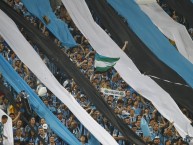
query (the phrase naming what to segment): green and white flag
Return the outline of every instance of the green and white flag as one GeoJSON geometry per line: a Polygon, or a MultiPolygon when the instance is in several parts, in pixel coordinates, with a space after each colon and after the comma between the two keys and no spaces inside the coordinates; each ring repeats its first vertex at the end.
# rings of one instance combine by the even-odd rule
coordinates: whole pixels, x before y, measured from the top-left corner
{"type": "Polygon", "coordinates": [[[95,66],[95,71],[102,72],[104,72],[113,67],[120,58],[112,58],[100,55],[97,53],[95,55],[95,61],[94,68],[95,66]]]}

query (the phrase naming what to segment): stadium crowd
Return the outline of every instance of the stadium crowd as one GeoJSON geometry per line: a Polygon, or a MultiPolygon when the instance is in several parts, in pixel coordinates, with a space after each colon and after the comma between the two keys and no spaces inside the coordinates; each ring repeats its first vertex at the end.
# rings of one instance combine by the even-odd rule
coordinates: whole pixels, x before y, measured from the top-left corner
{"type": "MultiPolygon", "coordinates": [[[[43,23],[27,11],[23,4],[20,0],[7,0],[7,3],[14,9],[29,21],[47,37],[51,37],[54,42],[68,55],[72,62],[74,62],[80,70],[91,82],[96,89],[100,92],[101,88],[105,88],[125,92],[125,96],[119,96],[107,95],[99,93],[104,97],[108,104],[114,111],[117,116],[123,119],[126,124],[139,136],[148,144],[153,145],[169,145],[173,144],[178,145],[184,145],[188,144],[188,140],[181,138],[173,125],[173,122],[168,122],[156,109],[150,102],[141,96],[127,84],[122,79],[119,75],[113,68],[103,73],[98,72],[96,73],[94,69],[94,62],[95,52],[85,38],[73,23],[67,11],[60,1],[57,6],[53,7],[53,10],[57,16],[59,18],[67,23],[70,31],[79,46],[68,49],[64,46],[62,46],[61,42],[50,33],[43,23]],[[150,135],[149,137],[144,136],[140,126],[143,117],[149,125],[150,135]]],[[[4,85],[8,87],[14,96],[17,108],[10,104],[3,92],[0,93],[0,109],[4,110],[13,120],[13,125],[14,143],[17,145],[39,145],[43,144],[56,145],[63,145],[67,144],[59,138],[49,127],[44,119],[37,116],[35,112],[33,112],[27,116],[28,122],[22,119],[22,115],[24,114],[25,106],[19,98],[22,94],[17,94],[11,86],[4,79],[4,85]]],[[[55,75],[58,80],[76,99],[79,103],[93,118],[95,120],[110,133],[120,145],[130,145],[129,141],[115,128],[111,124],[95,107],[89,100],[89,96],[86,96],[76,83],[50,61],[43,53],[39,51],[37,46],[31,41],[29,41],[53,74],[55,75]]],[[[59,120],[78,138],[83,145],[100,145],[96,138],[83,126],[63,103],[59,100],[48,90],[46,94],[39,96],[52,113],[56,115],[59,120]]],[[[0,41],[0,52],[13,67],[17,73],[21,76],[36,93],[44,86],[20,60],[7,44],[1,36],[0,41]]],[[[187,26],[191,36],[193,39],[193,32],[192,28],[189,28],[187,23],[184,18],[180,16],[173,11],[164,3],[160,0],[159,3],[168,14],[175,20],[187,26]]],[[[184,114],[191,118],[193,117],[191,115],[185,108],[181,108],[184,114]]],[[[21,32],[25,34],[25,30],[20,28],[21,32]]],[[[125,42],[124,50],[125,49],[127,42],[125,42]]]]}

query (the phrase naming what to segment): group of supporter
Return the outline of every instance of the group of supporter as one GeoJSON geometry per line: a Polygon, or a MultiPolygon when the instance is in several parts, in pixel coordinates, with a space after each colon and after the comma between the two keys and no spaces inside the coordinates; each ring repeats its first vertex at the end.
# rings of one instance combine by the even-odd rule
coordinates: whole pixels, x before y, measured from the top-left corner
{"type": "MultiPolygon", "coordinates": [[[[105,72],[95,72],[94,66],[95,52],[92,47],[75,25],[71,19],[67,11],[60,1],[53,10],[57,17],[67,23],[70,31],[75,40],[78,45],[72,48],[68,48],[61,43],[57,38],[55,38],[42,22],[28,11],[20,0],[7,0],[7,3],[15,10],[22,15],[25,19],[29,21],[46,36],[51,38],[58,47],[60,47],[63,52],[68,55],[70,60],[77,65],[80,70],[90,81],[94,87],[98,90],[109,106],[113,109],[115,114],[122,119],[128,126],[130,128],[148,144],[153,145],[169,145],[173,144],[180,145],[184,145],[188,144],[186,139],[182,139],[174,127],[172,122],[167,121],[156,109],[151,102],[144,98],[128,85],[113,68],[105,72]],[[106,95],[101,92],[101,88],[105,88],[125,92],[125,96],[120,96],[106,95]],[[141,120],[144,119],[149,125],[150,136],[145,136],[141,128],[141,120]]],[[[16,145],[24,144],[33,145],[40,145],[45,143],[51,145],[62,145],[66,143],[59,138],[50,128],[45,119],[37,116],[35,112],[33,112],[27,116],[27,121],[23,119],[25,107],[17,97],[22,94],[17,94],[4,78],[4,85],[8,87],[12,94],[16,103],[17,107],[14,107],[8,100],[3,92],[0,93],[0,109],[4,110],[13,120],[13,129],[14,141],[16,145]]],[[[35,43],[29,40],[30,43],[60,83],[74,96],[77,101],[93,118],[96,121],[109,132],[120,145],[132,145],[109,121],[101,114],[90,100],[88,96],[83,92],[73,79],[68,76],[58,68],[56,66],[46,55],[39,50],[35,43]]],[[[49,109],[74,135],[83,145],[100,145],[100,143],[76,118],[70,111],[51,91],[47,90],[47,93],[39,96],[44,103],[49,109]]],[[[19,74],[36,93],[44,86],[19,58],[16,55],[2,37],[0,39],[0,52],[11,65],[15,71],[19,74]]],[[[163,3],[160,3],[163,8],[171,15],[173,19],[188,26],[187,22],[173,11],[169,9],[169,7],[163,3]]],[[[191,114],[184,108],[181,108],[183,112],[187,117],[192,118],[191,114]]],[[[19,28],[23,34],[26,31],[21,28],[19,28]]],[[[189,34],[193,36],[193,31],[189,34]]]]}

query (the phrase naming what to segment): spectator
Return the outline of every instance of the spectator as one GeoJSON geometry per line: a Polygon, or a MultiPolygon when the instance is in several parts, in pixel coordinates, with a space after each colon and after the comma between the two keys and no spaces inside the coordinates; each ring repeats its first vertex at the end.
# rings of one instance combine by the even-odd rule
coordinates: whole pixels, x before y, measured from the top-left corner
{"type": "Polygon", "coordinates": [[[38,128],[39,132],[35,142],[35,145],[38,145],[44,142],[47,144],[49,143],[49,137],[45,132],[43,128],[39,128],[39,130],[38,128]]]}
{"type": "Polygon", "coordinates": [[[6,139],[8,138],[4,135],[4,125],[7,121],[8,120],[8,116],[4,115],[1,117],[0,128],[0,145],[3,145],[3,140],[6,139]]]}
{"type": "Polygon", "coordinates": [[[36,134],[37,133],[33,131],[35,130],[30,130],[30,131],[26,137],[25,140],[25,142],[29,144],[33,144],[34,145],[37,137],[36,134]]]}
{"type": "Polygon", "coordinates": [[[28,125],[25,127],[25,131],[28,135],[30,131],[33,130],[36,132],[38,131],[38,127],[36,126],[36,122],[34,117],[31,117],[31,118],[28,125]]]}
{"type": "Polygon", "coordinates": [[[19,119],[16,124],[17,125],[13,126],[13,134],[15,135],[17,130],[20,129],[22,133],[22,136],[25,137],[25,131],[23,127],[23,123],[22,120],[19,119]]]}
{"type": "MultiPolygon", "coordinates": [[[[57,6],[54,6],[54,10],[58,18],[59,18],[67,23],[72,34],[79,46],[65,50],[65,48],[57,38],[52,38],[52,35],[43,23],[35,17],[29,13],[20,0],[8,0],[7,3],[27,20],[31,22],[33,26],[40,30],[46,37],[50,37],[56,45],[62,49],[69,57],[71,61],[75,63],[80,70],[91,82],[96,89],[100,92],[100,88],[106,88],[114,90],[125,91],[126,95],[121,97],[110,95],[107,96],[102,93],[99,94],[106,100],[108,104],[119,118],[123,119],[126,124],[138,135],[146,142],[150,144],[170,144],[175,142],[181,144],[185,144],[182,140],[178,139],[179,135],[173,126],[166,121],[159,113],[152,104],[152,103],[140,96],[125,83],[117,72],[113,68],[106,72],[102,73],[94,73],[94,56],[95,52],[90,45],[88,40],[85,38],[74,24],[67,11],[60,1],[57,6]],[[140,125],[141,117],[145,118],[149,126],[151,137],[144,137],[140,125]]],[[[104,118],[89,99],[74,81],[74,80],[70,78],[66,79],[66,74],[54,65],[45,54],[39,51],[37,46],[29,39],[30,43],[48,67],[56,77],[75,98],[84,109],[103,127],[115,138],[120,145],[126,144],[130,144],[120,132],[110,124],[108,119],[104,118]]],[[[27,126],[22,122],[24,122],[21,118],[25,111],[25,108],[21,101],[16,100],[18,108],[14,108],[12,112],[10,112],[10,117],[14,120],[13,123],[14,127],[13,130],[15,135],[17,134],[17,138],[25,138],[25,144],[43,144],[44,140],[48,144],[53,145],[51,144],[61,145],[65,143],[51,131],[43,118],[36,118],[41,120],[39,125],[35,120],[36,113],[29,114],[31,118],[27,126]]],[[[94,136],[86,130],[83,126],[63,103],[59,100],[48,90],[45,96],[40,97],[44,103],[57,117],[63,124],[67,126],[72,133],[80,140],[82,144],[100,144],[94,136]]],[[[29,85],[34,90],[38,90],[40,83],[36,77],[30,71],[18,58],[2,38],[0,36],[0,52],[8,61],[19,74],[29,85]]],[[[159,0],[160,4],[167,13],[175,20],[183,24],[187,24],[186,20],[166,5],[163,0],[159,0]]],[[[1,93],[0,95],[0,106],[3,110],[7,111],[9,103],[1,93]]],[[[187,110],[182,109],[186,115],[190,115],[187,110]]],[[[15,141],[15,144],[21,144],[20,139],[15,141]]],[[[189,32],[193,39],[193,34],[190,27],[189,32]]],[[[123,49],[124,50],[128,42],[126,40],[123,49]]],[[[20,31],[27,37],[23,29],[20,31]]],[[[5,80],[5,84],[10,88],[10,86],[5,80]]],[[[12,96],[17,96],[14,92],[12,96]]],[[[189,29],[188,25],[185,26],[189,29]]]]}
{"type": "Polygon", "coordinates": [[[47,145],[56,145],[54,136],[50,136],[49,140],[49,144],[47,145]]]}
{"type": "Polygon", "coordinates": [[[80,141],[82,145],[88,145],[88,140],[86,136],[84,135],[83,135],[80,137],[80,141]]]}
{"type": "Polygon", "coordinates": [[[24,145],[25,144],[25,140],[22,136],[22,131],[19,127],[16,131],[15,137],[14,138],[14,142],[19,141],[20,143],[20,144],[24,145]]]}

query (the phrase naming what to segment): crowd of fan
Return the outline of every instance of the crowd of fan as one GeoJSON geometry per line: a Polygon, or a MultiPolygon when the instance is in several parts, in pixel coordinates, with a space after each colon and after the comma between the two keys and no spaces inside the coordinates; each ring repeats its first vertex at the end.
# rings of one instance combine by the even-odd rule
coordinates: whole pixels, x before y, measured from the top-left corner
{"type": "MultiPolygon", "coordinates": [[[[105,99],[116,115],[123,119],[126,124],[139,136],[147,143],[153,145],[169,145],[171,144],[184,145],[188,144],[179,135],[173,125],[173,122],[168,122],[155,108],[151,103],[133,90],[129,85],[124,82],[117,72],[113,69],[103,73],[96,73],[94,70],[94,60],[95,52],[88,42],[74,24],[64,6],[60,3],[54,10],[56,16],[68,24],[71,33],[76,41],[79,45],[73,48],[68,49],[64,46],[62,46],[61,42],[53,36],[41,21],[28,12],[20,0],[7,0],[7,3],[14,8],[17,12],[21,14],[46,36],[51,37],[56,44],[68,55],[72,62],[74,62],[80,70],[91,82],[98,91],[102,88],[106,88],[121,91],[125,91],[126,95],[121,97],[100,93],[105,99]],[[140,126],[142,117],[149,123],[150,134],[149,138],[144,136],[140,126]]],[[[46,122],[43,118],[39,118],[34,111],[29,117],[28,115],[29,122],[25,122],[21,117],[23,113],[22,108],[22,103],[17,99],[19,95],[12,91],[16,102],[20,110],[17,109],[10,104],[3,92],[0,95],[0,108],[6,112],[13,120],[13,125],[14,141],[17,145],[21,144],[36,145],[43,144],[42,142],[52,145],[52,144],[61,145],[65,144],[60,138],[55,135],[46,123],[46,122]]],[[[130,145],[127,139],[115,128],[111,124],[95,107],[89,100],[89,96],[86,96],[76,84],[73,79],[66,77],[65,73],[60,71],[43,53],[39,51],[36,45],[30,41],[32,45],[44,62],[59,81],[76,99],[83,108],[102,126],[115,138],[120,145],[130,145]]],[[[100,144],[88,130],[83,126],[63,103],[59,100],[48,89],[46,95],[40,97],[44,103],[71,132],[80,140],[82,144],[96,145],[100,144]]],[[[0,37],[0,52],[13,67],[18,74],[25,80],[32,89],[38,93],[38,91],[43,85],[23,63],[19,59],[4,40],[0,37]]],[[[185,108],[181,108],[183,112],[190,118],[191,116],[185,108]]],[[[5,80],[4,79],[4,85],[9,86],[5,80]]],[[[174,12],[172,17],[178,17],[174,12]]],[[[26,30],[21,30],[22,32],[26,30]]]]}

